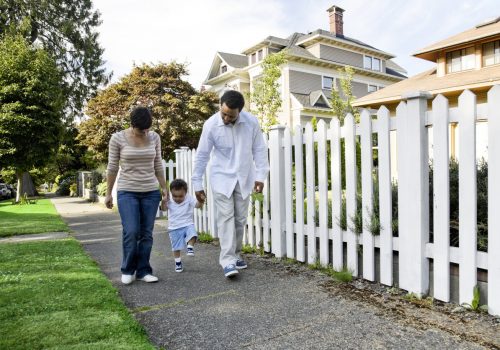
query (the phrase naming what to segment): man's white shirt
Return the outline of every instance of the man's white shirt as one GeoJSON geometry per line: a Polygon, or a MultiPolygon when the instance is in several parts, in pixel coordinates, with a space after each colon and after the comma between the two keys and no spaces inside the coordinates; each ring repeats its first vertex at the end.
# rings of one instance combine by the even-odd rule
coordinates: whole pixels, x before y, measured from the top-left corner
{"type": "Polygon", "coordinates": [[[197,148],[195,165],[192,178],[193,191],[203,191],[203,177],[207,164],[210,159],[210,180],[213,191],[223,194],[229,198],[239,182],[243,198],[247,198],[253,190],[255,181],[264,182],[269,171],[268,152],[257,118],[249,113],[241,111],[235,124],[225,125],[218,111],[204,123],[202,134],[197,148]]]}

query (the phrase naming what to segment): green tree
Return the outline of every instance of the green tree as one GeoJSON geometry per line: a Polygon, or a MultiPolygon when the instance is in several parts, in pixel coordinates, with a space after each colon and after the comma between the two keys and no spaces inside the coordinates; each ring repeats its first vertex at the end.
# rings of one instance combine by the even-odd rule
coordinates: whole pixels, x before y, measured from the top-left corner
{"type": "Polygon", "coordinates": [[[86,113],[90,118],[80,124],[78,138],[94,155],[98,162],[107,162],[108,143],[112,134],[128,127],[130,110],[135,106],[143,105],[151,108],[153,115],[153,123],[152,128],[161,136],[163,157],[167,157],[177,148],[181,146],[196,147],[199,139],[204,121],[216,111],[218,99],[214,92],[197,92],[190,83],[183,79],[187,74],[186,64],[172,62],[167,64],[163,63],[155,65],[144,65],[133,68],[132,72],[124,77],[118,82],[99,92],[94,98],[89,101],[86,113]]]}
{"type": "Polygon", "coordinates": [[[358,109],[352,106],[353,101],[354,102],[355,98],[352,93],[352,81],[354,74],[354,69],[349,66],[345,66],[343,69],[339,67],[338,71],[341,76],[339,80],[340,89],[332,88],[331,92],[332,104],[332,110],[334,114],[339,117],[342,124],[347,113],[351,113],[354,117],[357,123],[359,122],[360,118],[360,114],[358,109]]]}
{"type": "Polygon", "coordinates": [[[281,66],[287,62],[286,50],[266,56],[261,63],[262,67],[262,74],[256,81],[254,85],[253,90],[249,95],[250,99],[250,108],[252,113],[256,115],[264,132],[267,132],[271,126],[278,123],[277,114],[280,111],[282,103],[282,99],[279,88],[279,80],[281,76],[281,66]]]}
{"type": "Polygon", "coordinates": [[[22,174],[34,167],[42,167],[47,164],[56,152],[62,128],[61,117],[63,113],[64,99],[62,84],[62,77],[54,61],[45,50],[31,46],[20,36],[6,36],[0,43],[0,167],[14,167],[18,180],[18,196],[23,193],[23,187],[22,174]]]}
{"type": "Polygon", "coordinates": [[[84,104],[95,92],[99,86],[108,82],[109,78],[104,69],[102,57],[103,51],[98,42],[98,34],[95,29],[101,24],[99,12],[92,8],[92,0],[0,0],[0,37],[11,34],[21,34],[30,43],[35,43],[39,44],[56,59],[57,64],[64,76],[64,89],[66,100],[65,108],[66,116],[71,120],[76,115],[80,115],[84,104]]]}

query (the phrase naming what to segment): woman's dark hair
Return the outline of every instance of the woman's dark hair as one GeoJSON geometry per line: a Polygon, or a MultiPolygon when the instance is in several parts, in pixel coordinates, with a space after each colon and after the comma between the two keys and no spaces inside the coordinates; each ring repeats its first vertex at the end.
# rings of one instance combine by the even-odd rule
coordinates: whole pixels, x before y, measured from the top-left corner
{"type": "Polygon", "coordinates": [[[135,107],[132,111],[130,115],[131,125],[132,127],[137,128],[141,130],[149,129],[151,127],[152,123],[152,118],[151,113],[149,109],[145,107],[135,107]]]}
{"type": "Polygon", "coordinates": [[[184,180],[180,179],[174,179],[170,184],[170,190],[180,190],[182,189],[186,191],[187,193],[188,189],[188,186],[186,182],[184,180]]]}
{"type": "Polygon", "coordinates": [[[239,92],[234,90],[228,90],[221,96],[220,101],[221,106],[225,103],[227,107],[231,109],[236,109],[237,107],[240,113],[244,106],[245,102],[243,95],[239,92]]]}

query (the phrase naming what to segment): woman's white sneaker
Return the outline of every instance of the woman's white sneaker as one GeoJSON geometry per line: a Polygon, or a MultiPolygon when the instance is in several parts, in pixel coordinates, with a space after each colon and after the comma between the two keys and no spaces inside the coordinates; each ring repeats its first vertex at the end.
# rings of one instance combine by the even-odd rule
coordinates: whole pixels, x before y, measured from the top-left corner
{"type": "Polygon", "coordinates": [[[138,278],[138,280],[143,281],[147,283],[151,283],[159,281],[157,277],[150,274],[148,274],[141,278],[138,278]]]}

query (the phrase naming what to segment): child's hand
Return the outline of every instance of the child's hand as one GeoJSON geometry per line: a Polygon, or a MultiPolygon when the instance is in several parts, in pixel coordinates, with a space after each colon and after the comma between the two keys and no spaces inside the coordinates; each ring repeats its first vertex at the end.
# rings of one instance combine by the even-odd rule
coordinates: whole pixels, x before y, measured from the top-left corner
{"type": "Polygon", "coordinates": [[[168,207],[168,205],[166,201],[161,201],[160,208],[160,210],[165,211],[167,211],[168,207]]]}

